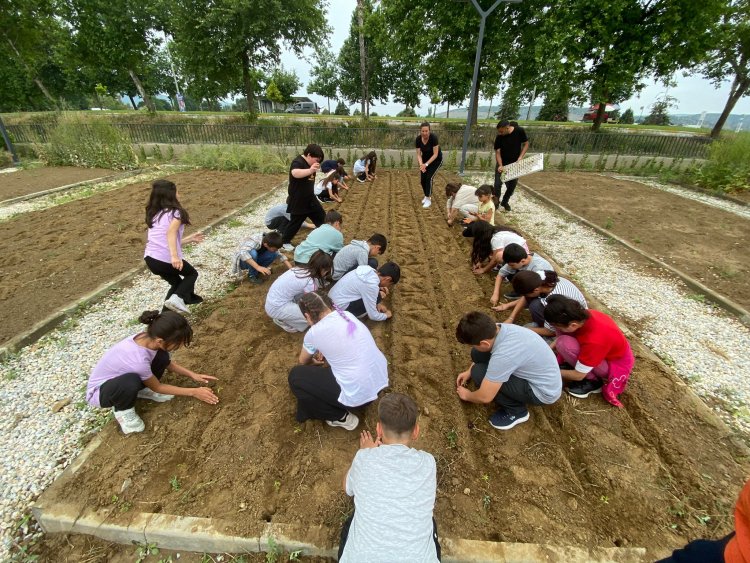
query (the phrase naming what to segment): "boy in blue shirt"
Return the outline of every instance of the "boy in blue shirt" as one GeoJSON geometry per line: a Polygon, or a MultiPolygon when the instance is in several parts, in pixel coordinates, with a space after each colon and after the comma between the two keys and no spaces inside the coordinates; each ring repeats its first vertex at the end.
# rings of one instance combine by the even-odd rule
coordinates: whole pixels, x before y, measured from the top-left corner
{"type": "Polygon", "coordinates": [[[341,232],[341,226],[343,219],[342,215],[337,211],[331,210],[326,213],[324,224],[312,231],[303,242],[296,247],[294,254],[294,260],[297,265],[307,264],[315,251],[320,250],[330,255],[334,254],[343,248],[344,244],[343,234],[341,232]]]}

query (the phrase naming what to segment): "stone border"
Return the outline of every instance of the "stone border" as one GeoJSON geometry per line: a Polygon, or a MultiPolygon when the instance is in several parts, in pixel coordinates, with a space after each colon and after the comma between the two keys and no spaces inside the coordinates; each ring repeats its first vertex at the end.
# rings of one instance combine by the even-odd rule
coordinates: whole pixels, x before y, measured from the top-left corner
{"type": "Polygon", "coordinates": [[[603,228],[591,222],[540,193],[520,181],[519,185],[532,196],[549,206],[569,216],[604,236],[617,242],[629,250],[648,260],[682,280],[688,287],[704,295],[715,304],[737,317],[740,322],[750,328],[750,312],[732,301],[712,290],[693,278],[662,261],[657,259],[603,228]]]}
{"type": "MultiPolygon", "coordinates": [[[[144,264],[131,269],[112,280],[105,283],[86,295],[65,306],[36,324],[28,330],[11,338],[0,349],[0,361],[24,347],[35,342],[74,315],[83,308],[99,301],[112,291],[125,286],[147,269],[144,264]]],[[[199,230],[205,233],[227,222],[236,216],[245,212],[260,200],[286,185],[287,181],[284,181],[257,196],[241,207],[222,216],[199,230]]]]}

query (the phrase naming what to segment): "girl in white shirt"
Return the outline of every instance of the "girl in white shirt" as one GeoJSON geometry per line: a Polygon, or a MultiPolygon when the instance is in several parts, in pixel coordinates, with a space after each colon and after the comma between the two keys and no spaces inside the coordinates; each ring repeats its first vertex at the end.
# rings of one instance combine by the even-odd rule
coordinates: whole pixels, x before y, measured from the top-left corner
{"type": "Polygon", "coordinates": [[[388,386],[387,361],[365,325],[348,312],[337,309],[328,296],[320,292],[309,292],[299,299],[299,310],[311,327],[305,335],[298,365],[291,369],[288,378],[290,389],[297,399],[297,422],[303,422],[309,419],[326,420],[328,425],[353,430],[358,426],[359,418],[349,410],[362,407],[375,400],[379,391],[388,386]],[[330,366],[324,368],[324,361],[330,366]]]}

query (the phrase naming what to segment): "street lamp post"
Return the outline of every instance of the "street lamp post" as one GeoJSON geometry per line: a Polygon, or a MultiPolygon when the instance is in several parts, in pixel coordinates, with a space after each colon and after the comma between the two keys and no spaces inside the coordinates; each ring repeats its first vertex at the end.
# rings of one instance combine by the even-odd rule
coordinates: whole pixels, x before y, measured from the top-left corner
{"type": "Polygon", "coordinates": [[[470,95],[470,101],[466,127],[464,133],[462,155],[461,161],[459,169],[459,174],[463,176],[469,137],[471,129],[471,119],[474,112],[474,106],[478,102],[477,87],[478,74],[480,62],[486,19],[497,7],[502,2],[519,3],[523,0],[496,0],[488,10],[483,10],[476,0],[471,0],[472,4],[479,14],[481,18],[475,60],[472,84],[470,95]]]}

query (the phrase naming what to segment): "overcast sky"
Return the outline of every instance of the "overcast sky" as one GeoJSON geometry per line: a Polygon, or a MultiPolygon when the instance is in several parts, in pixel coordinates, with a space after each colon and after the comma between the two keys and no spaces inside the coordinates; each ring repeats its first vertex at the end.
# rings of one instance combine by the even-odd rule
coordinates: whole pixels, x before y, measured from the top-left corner
{"type": "MultiPolygon", "coordinates": [[[[677,104],[669,113],[685,113],[689,114],[702,112],[717,113],[722,111],[728,97],[730,85],[728,83],[717,89],[707,80],[700,76],[683,77],[679,72],[675,77],[678,86],[669,89],[668,94],[677,100],[677,104]]],[[[334,54],[338,53],[344,41],[348,36],[352,13],[356,5],[356,0],[329,0],[327,22],[335,26],[336,32],[330,36],[331,44],[334,54]]],[[[297,95],[310,97],[322,108],[327,107],[325,98],[307,93],[306,86],[310,80],[310,69],[314,54],[312,50],[307,49],[305,60],[289,52],[282,53],[282,63],[286,69],[293,69],[304,85],[297,95]]],[[[644,107],[643,113],[647,114],[651,105],[660,97],[664,95],[666,89],[662,84],[648,83],[639,96],[620,104],[623,109],[632,108],[636,117],[640,114],[640,107],[644,107]]],[[[382,115],[388,114],[394,115],[403,109],[402,104],[374,104],[371,109],[382,115]]],[[[745,97],[738,102],[733,111],[735,115],[750,114],[750,97],[745,97]]],[[[423,102],[416,112],[421,115],[426,115],[429,100],[424,96],[423,102]]],[[[481,100],[479,105],[487,105],[489,100],[481,100]]],[[[445,111],[445,106],[438,106],[438,112],[445,111]]],[[[539,99],[535,104],[540,105],[543,100],[539,99]]],[[[479,16],[477,16],[477,32],[479,24],[479,16]]],[[[331,110],[336,106],[333,100],[331,110]]]]}

